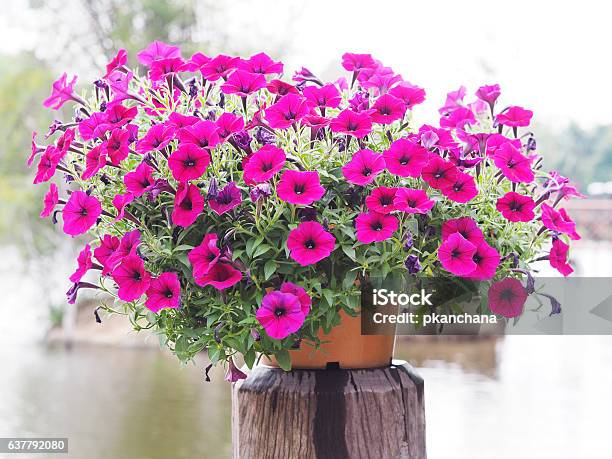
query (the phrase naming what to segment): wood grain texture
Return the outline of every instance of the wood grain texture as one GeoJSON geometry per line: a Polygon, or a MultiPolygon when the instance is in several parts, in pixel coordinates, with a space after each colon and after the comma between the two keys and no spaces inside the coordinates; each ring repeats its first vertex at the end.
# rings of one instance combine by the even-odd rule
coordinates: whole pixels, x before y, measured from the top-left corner
{"type": "Polygon", "coordinates": [[[234,384],[232,390],[233,459],[330,459],[359,458],[392,459],[399,458],[426,459],[424,397],[424,384],[422,379],[408,363],[396,360],[390,367],[364,370],[296,370],[287,373],[280,369],[261,366],[254,368],[247,379],[234,384]]]}

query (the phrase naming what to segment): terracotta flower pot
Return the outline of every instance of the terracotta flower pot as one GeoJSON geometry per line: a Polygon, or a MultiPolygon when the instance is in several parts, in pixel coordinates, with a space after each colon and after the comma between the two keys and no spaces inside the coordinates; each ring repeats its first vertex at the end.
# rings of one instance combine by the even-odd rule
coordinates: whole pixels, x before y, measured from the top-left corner
{"type": "MultiPolygon", "coordinates": [[[[361,330],[361,316],[351,317],[343,311],[340,312],[341,324],[332,329],[329,334],[325,334],[320,330],[318,336],[325,343],[317,350],[303,342],[300,349],[289,351],[293,369],[322,369],[338,367],[346,369],[357,369],[383,367],[390,365],[393,354],[395,342],[394,326],[386,330],[382,329],[375,331],[381,333],[386,332],[390,334],[362,335],[361,330]]],[[[262,363],[272,366],[279,366],[275,360],[262,356],[262,363]]]]}

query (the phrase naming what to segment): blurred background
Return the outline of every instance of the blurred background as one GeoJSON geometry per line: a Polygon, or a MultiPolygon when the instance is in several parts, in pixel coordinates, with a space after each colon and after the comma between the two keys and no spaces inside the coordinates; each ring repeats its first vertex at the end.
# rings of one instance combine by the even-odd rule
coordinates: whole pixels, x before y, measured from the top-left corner
{"type": "MultiPolygon", "coordinates": [[[[211,383],[204,382],[204,358],[183,369],[173,357],[158,349],[155,337],[133,334],[121,319],[110,318],[97,325],[92,317],[96,299],[84,297],[78,307],[67,307],[64,296],[75,257],[83,242],[68,239],[47,220],[38,219],[45,187],[32,187],[33,173],[25,167],[32,130],[42,137],[57,114],[41,107],[53,80],[64,71],[78,75],[80,84],[93,83],[119,47],[126,48],[133,63],[136,52],[155,39],[182,45],[184,56],[195,51],[247,55],[261,51],[285,62],[287,75],[303,66],[328,79],[341,75],[340,56],[346,51],[371,53],[408,80],[427,89],[427,102],[414,111],[417,122],[437,122],[436,109],[443,105],[445,93],[465,84],[471,96],[480,84],[501,84],[502,105],[518,104],[535,111],[533,130],[546,166],[572,178],[587,198],[566,205],[584,239],[573,245],[572,258],[579,276],[612,276],[612,120],[609,115],[612,97],[609,85],[612,63],[605,51],[612,38],[605,9],[598,0],[539,2],[518,0],[503,6],[486,1],[388,2],[273,1],[153,0],[14,0],[3,5],[0,15],[0,121],[0,318],[0,436],[69,436],[72,458],[228,458],[231,446],[229,385],[223,381],[223,369],[213,370],[211,383]]],[[[429,458],[550,458],[607,457],[607,419],[612,411],[612,337],[555,336],[543,337],[510,336],[472,340],[400,338],[397,355],[417,366],[425,379],[429,458]]]]}

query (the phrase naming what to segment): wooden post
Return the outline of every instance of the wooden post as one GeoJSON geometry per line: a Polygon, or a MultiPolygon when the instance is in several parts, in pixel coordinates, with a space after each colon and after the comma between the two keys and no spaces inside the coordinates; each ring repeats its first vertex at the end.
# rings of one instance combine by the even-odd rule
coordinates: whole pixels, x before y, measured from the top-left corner
{"type": "Polygon", "coordinates": [[[296,370],[289,372],[276,368],[260,366],[254,368],[247,379],[234,384],[232,390],[232,434],[234,459],[324,459],[365,458],[388,459],[395,458],[426,459],[424,397],[424,381],[405,361],[394,361],[391,366],[384,368],[357,370],[332,369],[324,370],[296,370]]]}

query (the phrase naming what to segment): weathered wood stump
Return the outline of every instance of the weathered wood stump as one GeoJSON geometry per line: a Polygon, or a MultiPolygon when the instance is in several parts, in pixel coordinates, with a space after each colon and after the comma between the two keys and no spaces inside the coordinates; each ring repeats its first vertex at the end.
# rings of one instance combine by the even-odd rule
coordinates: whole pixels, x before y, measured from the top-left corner
{"type": "Polygon", "coordinates": [[[287,373],[280,369],[262,366],[254,367],[247,379],[234,384],[232,390],[232,431],[234,459],[327,459],[361,458],[390,459],[401,458],[426,459],[424,396],[424,381],[410,365],[402,361],[394,361],[390,367],[364,370],[329,369],[325,370],[296,370],[287,373]]]}

